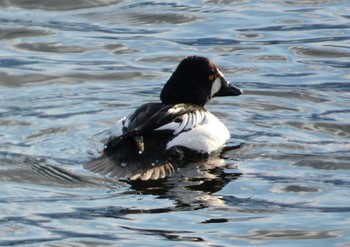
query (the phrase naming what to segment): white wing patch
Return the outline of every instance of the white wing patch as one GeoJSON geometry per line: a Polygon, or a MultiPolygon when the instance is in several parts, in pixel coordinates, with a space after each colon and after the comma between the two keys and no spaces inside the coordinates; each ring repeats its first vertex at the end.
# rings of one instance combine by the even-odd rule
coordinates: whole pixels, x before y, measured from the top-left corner
{"type": "MultiPolygon", "coordinates": [[[[208,112],[203,112],[203,116],[201,119],[200,124],[199,122],[188,131],[175,131],[180,133],[173,139],[167,144],[167,149],[176,146],[182,146],[200,152],[206,153],[210,153],[222,147],[230,137],[230,135],[225,125],[218,119],[212,114],[208,112]]],[[[183,129],[184,130],[194,122],[191,122],[191,124],[187,124],[183,129]]],[[[196,117],[192,117],[193,120],[196,117]]]]}
{"type": "MultiPolygon", "coordinates": [[[[155,129],[155,131],[165,130],[169,130],[173,131],[173,135],[178,135],[179,133],[188,131],[198,126],[203,124],[206,120],[206,112],[197,110],[193,112],[184,114],[180,116],[174,121],[171,122],[155,129]]],[[[169,108],[168,113],[175,113],[180,110],[175,107],[174,107],[170,109],[169,108]]]]}
{"type": "Polygon", "coordinates": [[[168,109],[167,113],[170,114],[174,114],[174,115],[178,113],[178,112],[182,110],[182,106],[175,106],[173,107],[169,109],[168,109]]]}

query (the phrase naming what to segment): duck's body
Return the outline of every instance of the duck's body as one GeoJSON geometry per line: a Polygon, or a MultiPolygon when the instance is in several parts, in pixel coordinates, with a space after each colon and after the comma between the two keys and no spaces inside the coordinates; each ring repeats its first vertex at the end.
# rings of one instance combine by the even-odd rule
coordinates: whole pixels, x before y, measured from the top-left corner
{"type": "Polygon", "coordinates": [[[116,136],[112,136],[106,145],[102,156],[85,164],[85,168],[98,173],[134,180],[139,179],[143,180],[163,178],[174,173],[180,165],[197,157],[206,156],[222,147],[230,136],[228,130],[222,122],[204,108],[205,103],[215,96],[240,95],[242,91],[228,83],[220,72],[211,61],[203,57],[188,57],[182,61],[162,90],[161,97],[162,103],[148,103],[143,105],[130,115],[121,121],[122,131],[116,136]]]}

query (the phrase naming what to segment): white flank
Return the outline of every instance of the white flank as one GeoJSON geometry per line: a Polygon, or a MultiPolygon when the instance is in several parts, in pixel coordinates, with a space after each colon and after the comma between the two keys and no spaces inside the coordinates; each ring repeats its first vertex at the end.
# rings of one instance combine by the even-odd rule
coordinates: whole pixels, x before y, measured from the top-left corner
{"type": "Polygon", "coordinates": [[[191,130],[187,131],[181,133],[172,140],[167,144],[167,149],[176,146],[182,146],[190,149],[200,151],[198,152],[210,153],[218,149],[224,145],[230,136],[229,132],[224,124],[212,114],[206,111],[204,121],[200,124],[195,125],[191,130]]]}

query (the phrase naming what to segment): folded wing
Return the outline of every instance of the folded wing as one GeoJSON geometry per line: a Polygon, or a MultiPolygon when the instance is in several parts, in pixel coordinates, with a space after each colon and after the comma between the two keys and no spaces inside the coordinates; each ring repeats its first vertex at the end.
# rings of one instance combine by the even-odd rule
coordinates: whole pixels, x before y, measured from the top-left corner
{"type": "Polygon", "coordinates": [[[177,148],[167,149],[167,143],[179,134],[190,130],[206,121],[205,109],[199,106],[186,104],[166,105],[159,103],[149,103],[142,106],[124,120],[123,121],[123,133],[115,137],[111,137],[106,145],[102,156],[87,163],[83,166],[87,169],[100,174],[129,179],[134,180],[138,179],[142,180],[157,179],[169,176],[176,172],[184,157],[181,148],[177,148]]]}

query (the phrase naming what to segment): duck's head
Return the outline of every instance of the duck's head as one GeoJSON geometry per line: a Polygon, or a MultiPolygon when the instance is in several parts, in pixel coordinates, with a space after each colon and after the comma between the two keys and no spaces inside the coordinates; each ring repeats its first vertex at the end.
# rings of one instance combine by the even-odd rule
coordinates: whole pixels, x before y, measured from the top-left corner
{"type": "Polygon", "coordinates": [[[195,104],[203,107],[211,98],[219,96],[237,96],[243,93],[242,89],[237,88],[224,78],[223,74],[219,70],[212,61],[205,57],[197,56],[190,56],[182,60],[172,75],[163,88],[160,96],[162,103],[166,104],[189,103],[195,104]]]}

